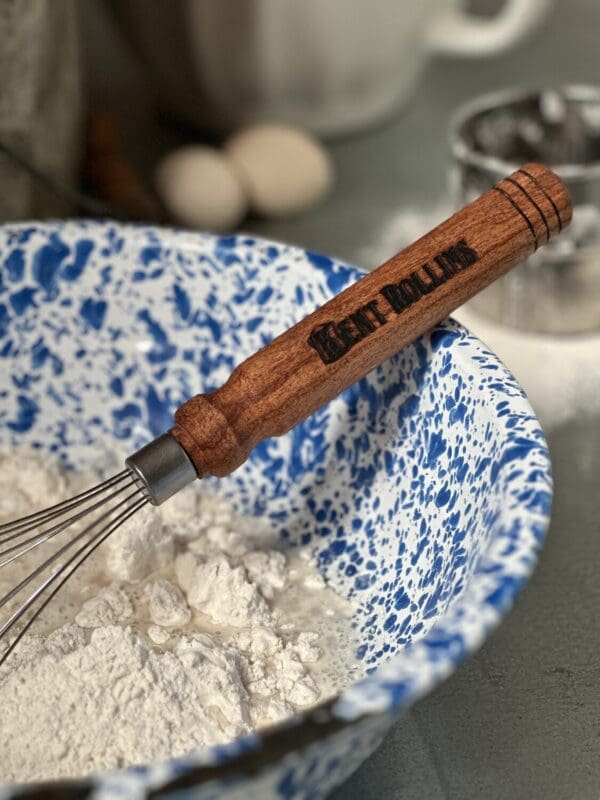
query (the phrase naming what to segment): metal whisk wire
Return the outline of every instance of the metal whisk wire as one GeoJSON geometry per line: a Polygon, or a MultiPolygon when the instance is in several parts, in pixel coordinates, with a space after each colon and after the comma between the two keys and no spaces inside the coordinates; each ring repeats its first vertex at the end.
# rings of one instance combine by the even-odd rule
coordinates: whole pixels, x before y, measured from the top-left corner
{"type": "Polygon", "coordinates": [[[98,485],[68,500],[10,523],[0,526],[0,547],[9,544],[6,548],[0,549],[0,569],[20,558],[51,539],[65,532],[92,513],[102,511],[92,521],[87,524],[0,598],[0,608],[4,607],[38,577],[42,575],[79,543],[75,552],[55,567],[47,578],[23,600],[0,627],[0,643],[31,608],[31,614],[0,656],[0,666],[4,663],[32,624],[68,579],[103,542],[121,525],[146,504],[150,502],[150,498],[139,485],[131,471],[127,469],[98,485]]]}
{"type": "MultiPolygon", "coordinates": [[[[0,568],[8,564],[62,532],[73,523],[106,504],[108,499],[104,498],[99,501],[87,507],[80,512],[55,525],[47,530],[43,530],[32,537],[0,551],[0,558],[12,553],[11,557],[0,561],[0,568]]],[[[23,520],[17,531],[13,529],[5,537],[2,525],[0,528],[0,545],[8,541],[13,541],[35,529],[39,523],[39,520],[27,523],[23,520]]],[[[79,507],[86,502],[89,498],[102,493],[109,487],[104,487],[102,492],[85,493],[87,497],[75,504],[72,502],[61,510],[54,511],[53,515],[42,519],[42,524],[60,517],[66,512],[79,507]]],[[[130,475],[130,480],[122,484],[113,494],[110,499],[120,493],[125,489],[133,484],[133,480],[130,475]]],[[[18,522],[8,525],[17,526],[18,522]]]]}
{"type": "Polygon", "coordinates": [[[130,470],[124,470],[99,484],[85,491],[59,503],[21,518],[0,525],[0,542],[2,542],[5,534],[17,530],[21,528],[30,526],[34,523],[44,522],[59,516],[66,511],[85,502],[86,500],[103,493],[109,488],[127,479],[132,480],[132,476],[130,470]]]}
{"type": "Polygon", "coordinates": [[[8,618],[0,625],[0,667],[4,663],[33,623],[69,578],[112,533],[146,504],[160,505],[198,477],[195,466],[176,438],[169,433],[164,433],[125,459],[126,469],[92,488],[53,506],[0,526],[0,579],[2,569],[22,559],[28,569],[27,560],[36,549],[61,535],[68,537],[65,543],[53,550],[25,575],[0,596],[0,609],[15,601],[8,609],[8,618]],[[40,584],[32,590],[26,588],[38,578],[40,584]],[[14,635],[4,648],[5,643],[11,630],[14,635]],[[25,598],[20,602],[22,591],[25,598]]]}

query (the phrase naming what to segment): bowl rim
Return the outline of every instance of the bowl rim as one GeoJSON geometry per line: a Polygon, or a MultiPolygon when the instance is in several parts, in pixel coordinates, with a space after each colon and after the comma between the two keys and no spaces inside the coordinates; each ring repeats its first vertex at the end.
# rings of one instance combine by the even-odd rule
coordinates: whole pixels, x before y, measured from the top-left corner
{"type": "MultiPolygon", "coordinates": [[[[487,347],[461,324],[450,318],[435,326],[431,332],[460,334],[460,344],[455,353],[457,359],[475,371],[475,358],[484,358],[498,370],[495,376],[501,383],[505,397],[523,425],[536,453],[537,488],[545,493],[545,499],[534,513],[521,506],[511,516],[520,518],[523,532],[528,541],[527,558],[506,588],[491,601],[472,598],[478,574],[475,568],[465,589],[422,638],[404,647],[391,658],[332,699],[262,731],[248,734],[224,745],[198,749],[189,754],[150,764],[93,773],[83,778],[19,784],[28,790],[27,797],[43,796],[60,788],[61,798],[78,797],[92,788],[116,791],[149,791],[153,796],[251,772],[255,774],[292,752],[312,744],[370,717],[385,714],[395,716],[440,684],[480,647],[510,609],[534,568],[550,522],[552,488],[550,456],[541,426],[516,378],[487,347]],[[468,602],[482,612],[468,640],[458,644],[452,641],[452,632],[468,602]],[[417,674],[402,672],[409,660],[420,662],[417,674]],[[434,658],[427,650],[431,645],[434,658]]],[[[213,241],[224,237],[153,225],[120,223],[110,220],[69,219],[65,220],[25,221],[0,225],[0,238],[24,228],[54,231],[67,227],[89,232],[93,229],[100,231],[108,226],[134,241],[147,233],[174,246],[197,247],[201,241],[213,241]]],[[[261,247],[271,247],[303,257],[310,268],[315,269],[306,258],[307,249],[242,232],[226,239],[247,246],[249,240],[261,247]]],[[[366,272],[337,259],[324,256],[321,270],[327,277],[340,268],[357,280],[366,272]]],[[[0,799],[11,797],[9,784],[0,784],[0,799]]],[[[486,546],[502,535],[501,531],[487,541],[486,546]]],[[[503,428],[507,443],[511,438],[510,430],[503,428]]]]}

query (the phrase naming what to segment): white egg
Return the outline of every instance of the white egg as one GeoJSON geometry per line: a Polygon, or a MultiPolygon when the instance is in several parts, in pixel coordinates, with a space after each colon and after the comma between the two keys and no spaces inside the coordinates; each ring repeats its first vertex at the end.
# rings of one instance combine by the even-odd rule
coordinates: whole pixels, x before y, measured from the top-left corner
{"type": "Polygon", "coordinates": [[[224,150],[242,180],[252,210],[265,217],[278,218],[290,217],[305,211],[322,200],[331,189],[333,182],[333,168],[331,159],[326,149],[312,136],[300,130],[279,124],[257,124],[237,132],[226,142],[224,150]]]}
{"type": "Polygon", "coordinates": [[[155,185],[163,204],[176,221],[188,227],[222,232],[232,230],[241,222],[247,211],[247,200],[240,180],[225,157],[216,149],[204,146],[190,146],[173,151],[160,162],[155,172],[155,185]]]}

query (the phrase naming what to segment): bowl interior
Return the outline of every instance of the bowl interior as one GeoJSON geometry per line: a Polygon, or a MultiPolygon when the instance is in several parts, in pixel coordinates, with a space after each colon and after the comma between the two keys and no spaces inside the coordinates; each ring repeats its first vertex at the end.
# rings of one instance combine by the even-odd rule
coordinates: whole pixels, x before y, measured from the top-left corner
{"type": "MultiPolygon", "coordinates": [[[[530,569],[535,540],[543,535],[549,500],[549,481],[544,442],[516,386],[491,354],[458,324],[448,321],[376,370],[286,436],[262,443],[234,475],[217,482],[240,512],[258,517],[290,544],[313,542],[323,572],[334,588],[357,601],[358,657],[372,670],[403,646],[423,637],[463,592],[475,570],[490,570],[489,592],[498,591],[490,545],[499,529],[508,534],[500,543],[503,557],[530,569]],[[525,521],[514,510],[528,508],[537,516],[525,543],[519,538],[525,521]],[[526,485],[527,472],[537,469],[539,479],[526,485]]],[[[360,276],[357,271],[298,249],[244,238],[224,238],[95,223],[74,223],[8,227],[0,236],[0,355],[2,362],[0,425],[1,444],[27,445],[58,453],[70,467],[80,468],[98,463],[99,453],[116,445],[125,454],[169,428],[175,407],[196,392],[217,388],[239,362],[360,276]]]]}

